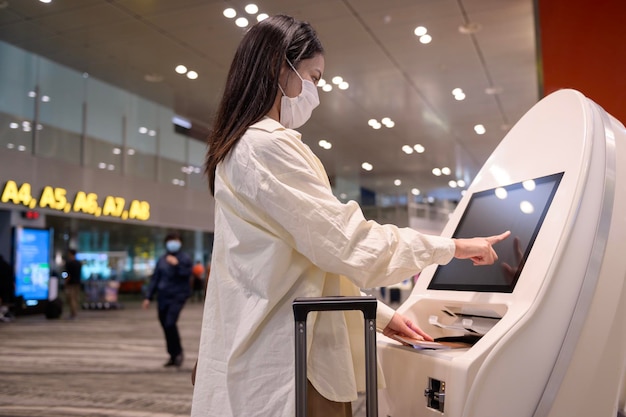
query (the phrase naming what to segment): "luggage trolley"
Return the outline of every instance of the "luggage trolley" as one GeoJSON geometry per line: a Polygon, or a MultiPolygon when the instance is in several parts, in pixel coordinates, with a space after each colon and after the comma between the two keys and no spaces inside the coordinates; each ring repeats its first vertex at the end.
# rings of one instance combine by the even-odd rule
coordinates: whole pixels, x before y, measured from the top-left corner
{"type": "Polygon", "coordinates": [[[366,368],[366,412],[368,417],[378,417],[377,388],[376,322],[376,312],[377,302],[376,298],[370,296],[358,297],[351,297],[337,296],[329,297],[296,298],[293,302],[293,306],[295,322],[296,400],[296,417],[305,417],[307,410],[307,345],[306,326],[307,314],[312,311],[362,310],[364,317],[366,368]]]}

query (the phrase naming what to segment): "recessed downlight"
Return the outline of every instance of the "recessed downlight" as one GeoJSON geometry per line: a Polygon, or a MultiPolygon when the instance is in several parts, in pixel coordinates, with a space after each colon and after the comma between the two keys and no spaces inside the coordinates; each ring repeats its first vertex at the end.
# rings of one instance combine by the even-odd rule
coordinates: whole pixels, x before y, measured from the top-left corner
{"type": "Polygon", "coordinates": [[[223,11],[223,15],[228,18],[234,18],[237,14],[236,10],[232,8],[228,8],[223,11]]]}

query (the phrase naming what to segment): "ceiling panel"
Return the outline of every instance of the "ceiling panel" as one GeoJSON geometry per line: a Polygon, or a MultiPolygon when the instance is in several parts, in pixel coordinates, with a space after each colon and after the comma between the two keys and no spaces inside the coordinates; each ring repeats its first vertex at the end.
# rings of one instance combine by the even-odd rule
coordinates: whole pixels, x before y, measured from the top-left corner
{"type": "MultiPolygon", "coordinates": [[[[349,90],[320,91],[321,105],[302,129],[303,139],[319,156],[333,178],[345,176],[379,193],[407,192],[412,187],[419,187],[424,194],[436,194],[453,177],[470,181],[509,128],[538,100],[532,0],[266,0],[258,7],[268,14],[285,13],[312,22],[324,45],[326,61],[325,80],[340,74],[350,85],[349,90]],[[392,129],[373,130],[366,122],[371,118],[379,119],[390,116],[397,125],[392,129]],[[417,25],[426,26],[433,39],[429,45],[421,44],[413,32],[417,25]],[[472,35],[462,35],[458,26],[468,22],[480,23],[482,30],[472,35]],[[427,147],[424,154],[405,154],[400,147],[418,143],[427,147]],[[432,168],[449,166],[455,174],[449,177],[434,177],[432,168]],[[456,101],[450,92],[456,87],[462,88],[467,96],[464,101],[456,101]],[[332,150],[324,150],[316,144],[321,138],[333,142],[332,150]],[[488,133],[479,136],[472,129],[477,122],[485,125],[488,133]],[[364,172],[360,166],[364,160],[374,164],[373,172],[364,172]],[[498,87],[495,95],[486,93],[487,87],[498,87]],[[404,182],[400,188],[392,184],[396,177],[404,182]]],[[[49,5],[33,0],[9,0],[9,7],[0,10],[0,39],[44,56],[145,97],[173,107],[175,112],[208,128],[221,96],[227,71],[236,48],[245,31],[223,16],[223,8],[234,7],[240,15],[254,22],[255,16],[246,14],[243,9],[248,0],[55,0],[49,5]],[[199,72],[199,78],[193,82],[174,72],[174,67],[181,63],[199,72]],[[149,74],[163,78],[160,83],[149,83],[144,77],[149,74]]]]}

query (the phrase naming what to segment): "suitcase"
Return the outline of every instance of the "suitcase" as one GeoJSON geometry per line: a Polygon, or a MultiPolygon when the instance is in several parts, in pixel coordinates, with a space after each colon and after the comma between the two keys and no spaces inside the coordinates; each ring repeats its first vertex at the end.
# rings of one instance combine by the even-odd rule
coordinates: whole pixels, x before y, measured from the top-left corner
{"type": "Polygon", "coordinates": [[[296,298],[293,302],[293,307],[295,322],[296,404],[296,417],[305,417],[307,410],[307,346],[306,323],[308,312],[314,311],[361,310],[364,316],[366,368],[366,411],[367,417],[378,417],[377,384],[376,328],[376,310],[377,302],[376,298],[370,296],[356,297],[338,297],[304,298],[296,298]]]}

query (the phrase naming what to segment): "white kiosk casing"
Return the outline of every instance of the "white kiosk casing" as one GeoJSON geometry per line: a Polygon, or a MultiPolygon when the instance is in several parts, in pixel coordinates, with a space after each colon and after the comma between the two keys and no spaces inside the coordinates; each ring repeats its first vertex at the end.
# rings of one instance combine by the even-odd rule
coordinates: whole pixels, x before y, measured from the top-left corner
{"type": "MultiPolygon", "coordinates": [[[[455,236],[469,206],[480,197],[511,185],[550,176],[560,177],[543,218],[530,242],[522,242],[520,253],[527,252],[516,280],[507,285],[463,286],[465,276],[436,290],[438,270],[449,266],[427,268],[421,274],[411,295],[398,310],[435,338],[468,334],[482,337],[470,347],[442,350],[418,350],[381,336],[378,343],[378,353],[386,384],[379,396],[379,415],[393,417],[563,417],[614,417],[624,406],[625,387],[621,387],[626,364],[626,172],[626,132],[623,125],[586,97],[574,90],[561,90],[546,97],[529,110],[505,137],[481,169],[444,229],[442,236],[455,236]]],[[[495,247],[497,252],[516,252],[515,234],[495,247]]],[[[508,209],[504,216],[510,215],[513,229],[521,227],[514,219],[524,214],[508,209]]],[[[478,269],[471,262],[454,260],[465,263],[456,273],[467,267],[468,274],[478,269]]],[[[487,226],[483,236],[495,233],[487,226]]],[[[480,215],[473,212],[468,221],[480,215]]]]}

